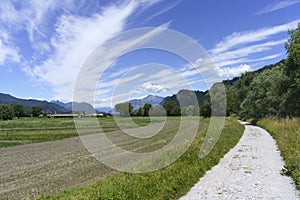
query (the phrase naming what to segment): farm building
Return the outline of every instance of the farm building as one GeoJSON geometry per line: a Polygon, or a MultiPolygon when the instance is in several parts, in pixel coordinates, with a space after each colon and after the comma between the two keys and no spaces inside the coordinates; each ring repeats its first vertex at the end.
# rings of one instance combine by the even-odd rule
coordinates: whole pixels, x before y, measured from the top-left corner
{"type": "Polygon", "coordinates": [[[78,114],[77,114],[48,114],[47,117],[50,118],[77,118],[82,116],[78,114]]]}

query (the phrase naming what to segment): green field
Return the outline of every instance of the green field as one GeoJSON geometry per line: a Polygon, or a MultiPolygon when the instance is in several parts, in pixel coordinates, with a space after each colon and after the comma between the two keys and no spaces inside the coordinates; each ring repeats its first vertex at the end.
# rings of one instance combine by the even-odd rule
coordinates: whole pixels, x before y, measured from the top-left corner
{"type": "Polygon", "coordinates": [[[287,175],[292,177],[295,182],[297,188],[300,192],[300,139],[299,141],[300,135],[300,119],[287,120],[283,119],[282,120],[276,119],[272,119],[265,119],[259,120],[257,124],[268,131],[276,141],[286,165],[282,171],[283,174],[287,175]]]}
{"type": "Polygon", "coordinates": [[[6,147],[37,142],[49,141],[78,136],[74,124],[73,119],[59,119],[37,118],[23,118],[21,119],[17,119],[6,121],[0,121],[0,147],[6,147]]]}
{"type": "MultiPolygon", "coordinates": [[[[5,121],[0,121],[0,148],[25,144],[63,139],[78,136],[73,119],[71,118],[32,118],[20,118],[22,119],[17,119],[5,121]]],[[[119,129],[113,117],[109,117],[105,118],[98,118],[99,123],[103,131],[106,132],[114,131],[119,129]]],[[[133,118],[133,121],[139,126],[144,126],[150,123],[150,118],[133,118]]],[[[123,127],[132,128],[130,124],[126,125],[126,120],[121,118],[120,120],[123,127]]],[[[99,127],[87,127],[92,132],[99,127]]]]}
{"type": "MultiPolygon", "coordinates": [[[[193,185],[212,167],[218,163],[220,159],[233,147],[237,144],[244,131],[244,126],[238,123],[235,119],[227,118],[221,135],[216,145],[206,157],[199,159],[199,152],[205,136],[210,118],[203,119],[198,117],[192,117],[193,120],[199,120],[200,124],[198,130],[198,134],[189,148],[176,162],[160,170],[143,174],[121,173],[101,180],[91,185],[86,186],[82,188],[74,189],[55,196],[46,196],[40,198],[43,199],[175,199],[186,194],[193,185]]],[[[7,121],[0,121],[0,147],[5,147],[23,144],[55,140],[78,136],[73,119],[26,118],[7,121]]],[[[171,141],[178,129],[181,117],[168,117],[163,129],[156,135],[150,138],[140,139],[131,138],[120,131],[113,117],[97,119],[103,131],[116,144],[127,150],[138,152],[150,152],[159,149],[171,141]]],[[[150,124],[150,118],[144,117],[135,117],[131,119],[139,126],[144,126],[150,124]]],[[[128,118],[118,118],[119,123],[125,128],[135,128],[128,122],[128,118]]],[[[92,133],[99,129],[99,127],[88,126],[88,130],[92,133]]],[[[161,122],[165,119],[157,117],[153,122],[161,122]]],[[[189,119],[188,117],[183,119],[189,119]]]]}
{"type": "MultiPolygon", "coordinates": [[[[42,197],[41,199],[176,199],[186,194],[189,190],[206,172],[208,170],[219,162],[219,161],[230,149],[236,145],[242,135],[244,130],[244,126],[240,124],[234,119],[227,119],[221,135],[214,149],[205,157],[201,159],[199,157],[199,151],[204,138],[208,123],[208,119],[204,120],[200,120],[201,126],[199,133],[188,150],[174,163],[158,171],[140,174],[124,173],[120,173],[116,175],[99,181],[91,185],[86,186],[82,188],[67,191],[59,195],[42,197]]],[[[172,120],[178,121],[180,118],[172,118],[172,120]]]]}

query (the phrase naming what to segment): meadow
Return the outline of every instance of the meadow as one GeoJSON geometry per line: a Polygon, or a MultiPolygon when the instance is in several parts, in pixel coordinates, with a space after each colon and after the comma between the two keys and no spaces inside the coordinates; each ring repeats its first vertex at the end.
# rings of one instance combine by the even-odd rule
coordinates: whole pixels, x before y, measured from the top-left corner
{"type": "Polygon", "coordinates": [[[19,145],[40,142],[56,140],[63,139],[71,137],[74,137],[78,135],[76,131],[73,119],[59,119],[37,118],[20,118],[22,119],[17,119],[5,121],[0,121],[0,147],[6,147],[19,145]]]}
{"type": "MultiPolygon", "coordinates": [[[[75,126],[73,118],[22,118],[18,119],[3,121],[0,120],[0,147],[7,147],[40,142],[51,141],[69,138],[78,136],[75,126]]],[[[116,123],[113,117],[107,117],[105,118],[99,118],[98,120],[103,132],[109,132],[119,130],[119,128],[116,123]]],[[[133,118],[133,121],[139,126],[144,126],[150,124],[150,118],[133,118]]],[[[121,118],[122,127],[133,128],[130,124],[127,125],[125,120],[122,124],[122,120],[121,118]]],[[[97,127],[88,127],[93,133],[93,129],[97,129],[97,127]]]]}
{"type": "MultiPolygon", "coordinates": [[[[226,120],[224,128],[220,137],[216,145],[210,153],[205,157],[201,159],[199,157],[199,151],[203,141],[208,125],[209,119],[200,119],[200,126],[199,133],[194,140],[192,144],[186,152],[174,163],[162,169],[157,171],[139,174],[129,173],[122,172],[110,177],[100,180],[93,184],[79,188],[67,191],[58,195],[41,197],[41,199],[176,199],[186,194],[189,190],[206,172],[208,170],[219,162],[219,161],[230,149],[236,145],[242,135],[244,130],[244,126],[240,124],[234,119],[228,118],[226,120]]],[[[180,119],[175,117],[170,120],[177,121],[180,119]]]]}
{"type": "MultiPolygon", "coordinates": [[[[198,129],[198,133],[187,151],[177,160],[163,169],[152,172],[138,174],[121,172],[98,181],[89,185],[69,190],[48,196],[47,192],[43,193],[40,199],[176,199],[186,194],[193,185],[210,169],[232,148],[236,145],[243,133],[245,127],[232,118],[227,118],[221,135],[217,143],[213,149],[208,155],[201,159],[199,157],[199,152],[207,130],[210,118],[193,117],[193,120],[199,120],[200,124],[198,129]]],[[[6,147],[25,144],[57,140],[78,136],[73,119],[25,118],[8,121],[0,121],[0,147],[6,147]]],[[[103,131],[114,143],[127,150],[138,152],[149,152],[154,151],[162,147],[172,140],[178,129],[181,117],[168,117],[164,127],[158,134],[150,138],[140,139],[134,139],[121,132],[113,117],[99,118],[97,119],[103,131]]],[[[150,118],[144,117],[133,117],[132,120],[139,126],[147,126],[150,122],[150,118]]],[[[124,118],[118,118],[123,128],[135,128],[124,118]]],[[[162,122],[164,118],[156,117],[153,122],[162,122]]],[[[98,127],[88,127],[92,134],[98,127]]]]}

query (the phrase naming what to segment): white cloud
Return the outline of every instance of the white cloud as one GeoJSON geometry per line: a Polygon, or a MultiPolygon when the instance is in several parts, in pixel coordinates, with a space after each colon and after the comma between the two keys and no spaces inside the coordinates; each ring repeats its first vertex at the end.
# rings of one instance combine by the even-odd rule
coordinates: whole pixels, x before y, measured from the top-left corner
{"type": "Polygon", "coordinates": [[[8,61],[8,62],[12,62],[19,63],[20,61],[20,57],[18,53],[17,49],[13,48],[9,46],[4,43],[3,42],[0,37],[0,66],[4,64],[8,61]]]}
{"type": "Polygon", "coordinates": [[[57,23],[56,28],[56,34],[52,39],[52,44],[55,48],[55,53],[52,55],[41,64],[32,68],[27,68],[30,74],[43,83],[52,86],[55,96],[54,98],[68,100],[72,99],[73,86],[80,69],[84,61],[92,51],[94,49],[123,30],[127,18],[134,10],[137,4],[131,3],[125,6],[123,5],[119,7],[112,5],[106,8],[102,14],[95,14],[91,17],[86,17],[63,14],[57,23]]]}
{"type": "Polygon", "coordinates": [[[68,0],[56,0],[42,1],[30,0],[22,2],[15,3],[12,1],[3,0],[1,3],[0,8],[1,13],[0,18],[7,28],[9,28],[14,34],[18,30],[26,30],[28,34],[28,37],[32,43],[35,39],[35,38],[40,36],[44,37],[45,35],[42,28],[48,20],[45,20],[51,16],[52,12],[56,10],[58,6],[62,6],[66,7],[68,0]]]}
{"type": "Polygon", "coordinates": [[[161,9],[155,13],[153,14],[144,21],[148,21],[159,15],[160,15],[170,10],[175,7],[180,3],[181,3],[182,0],[178,0],[176,1],[172,1],[171,4],[167,5],[165,8],[161,9]]]}
{"type": "MultiPolygon", "coordinates": [[[[123,55],[129,52],[133,49],[138,49],[154,37],[161,33],[163,31],[170,25],[168,23],[153,29],[140,29],[127,32],[124,33],[96,49],[93,54],[88,60],[83,67],[80,75],[77,79],[77,82],[85,84],[83,86],[78,84],[75,91],[81,90],[85,90],[85,88],[91,88],[95,87],[95,83],[99,78],[102,72],[107,66],[111,66],[120,55],[123,55]],[[101,56],[101,59],[98,57],[101,56]]],[[[144,74],[144,71],[138,73],[134,70],[130,70],[120,79],[113,79],[106,81],[101,81],[99,85],[100,89],[104,87],[111,87],[111,89],[116,89],[116,85],[122,86],[122,79],[124,83],[124,80],[128,78],[131,79],[129,75],[130,73],[135,72],[135,74],[144,74]],[[121,81],[119,84],[117,80],[121,81]]],[[[131,92],[128,88],[132,89],[139,83],[133,84],[134,81],[129,81],[131,82],[126,83],[126,87],[122,90],[116,93],[129,93],[131,92]]],[[[86,100],[84,92],[79,95],[75,94],[76,98],[82,98],[86,100]]]]}
{"type": "Polygon", "coordinates": [[[235,67],[230,67],[218,68],[218,70],[221,76],[230,78],[239,76],[243,73],[249,71],[251,71],[251,67],[250,66],[246,64],[242,64],[242,65],[235,67]]]}
{"type": "Polygon", "coordinates": [[[213,62],[214,60],[216,66],[221,67],[225,66],[229,64],[236,64],[231,62],[234,61],[240,62],[242,61],[244,62],[248,61],[248,58],[247,58],[249,55],[257,53],[266,51],[272,49],[272,47],[279,45],[283,45],[285,43],[286,39],[283,40],[274,41],[270,41],[263,43],[240,48],[235,50],[228,50],[228,51],[217,54],[216,56],[212,55],[213,57],[213,62]],[[230,60],[228,59],[229,57],[230,59],[230,60]]]}
{"type": "MultiPolygon", "coordinates": [[[[113,47],[106,42],[122,32],[126,27],[127,19],[134,14],[138,10],[142,10],[154,4],[152,1],[127,1],[120,5],[111,4],[107,7],[103,8],[101,13],[94,13],[87,17],[83,16],[73,15],[65,12],[61,15],[56,23],[55,33],[51,40],[51,45],[54,49],[54,53],[52,54],[40,64],[33,67],[28,66],[24,68],[26,72],[44,84],[48,85],[53,89],[55,99],[68,100],[72,100],[73,88],[80,70],[84,62],[93,50],[97,47],[97,55],[105,55],[102,60],[102,63],[98,63],[99,57],[95,58],[97,60],[90,59],[86,73],[85,79],[90,81],[82,80],[82,84],[87,88],[92,88],[100,77],[99,66],[111,66],[115,61],[115,57],[121,55],[129,48],[143,42],[159,33],[163,29],[159,29],[145,33],[137,38],[130,38],[125,41],[113,42],[117,46],[113,47]]],[[[111,83],[105,83],[100,86],[112,86],[111,83]]],[[[168,23],[158,28],[163,28],[168,27],[168,23]]],[[[122,75],[122,73],[117,73],[112,76],[117,76],[122,75]]],[[[117,83],[115,79],[111,82],[117,83]]]]}
{"type": "Polygon", "coordinates": [[[263,28],[261,29],[243,32],[235,32],[230,35],[226,36],[222,41],[217,44],[215,48],[211,49],[210,52],[213,55],[215,55],[226,51],[234,47],[240,46],[241,45],[248,44],[254,42],[258,42],[267,39],[271,36],[282,32],[286,32],[291,29],[295,29],[297,26],[300,19],[288,23],[277,26],[263,28]]]}
{"type": "Polygon", "coordinates": [[[299,3],[300,3],[300,0],[288,0],[284,1],[274,2],[266,6],[265,8],[260,11],[256,13],[258,15],[265,14],[279,10],[293,5],[299,3]]]}
{"type": "Polygon", "coordinates": [[[148,93],[164,93],[166,92],[166,88],[160,84],[153,83],[147,82],[145,83],[137,90],[142,91],[148,93]]]}
{"type": "Polygon", "coordinates": [[[209,50],[210,55],[221,76],[226,76],[223,78],[231,78],[251,69],[249,63],[253,63],[254,66],[255,62],[268,60],[280,57],[283,54],[274,54],[268,55],[275,47],[279,45],[283,45],[287,40],[286,35],[280,36],[277,34],[283,33],[287,33],[288,30],[296,28],[298,24],[299,20],[295,20],[288,23],[276,26],[271,27],[267,27],[255,30],[240,32],[235,32],[227,36],[214,47],[213,49],[209,50]],[[258,53],[267,55],[258,57],[258,53]],[[276,36],[277,40],[272,40],[273,36],[276,36]]]}

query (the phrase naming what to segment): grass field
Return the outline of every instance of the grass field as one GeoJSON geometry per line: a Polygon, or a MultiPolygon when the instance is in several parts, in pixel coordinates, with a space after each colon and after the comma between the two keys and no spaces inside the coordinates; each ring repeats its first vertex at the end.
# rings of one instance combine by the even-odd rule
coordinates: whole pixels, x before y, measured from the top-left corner
{"type": "MultiPolygon", "coordinates": [[[[25,144],[63,139],[78,136],[73,119],[67,118],[28,118],[22,118],[6,121],[0,121],[0,148],[25,144]]],[[[106,118],[98,118],[99,123],[103,131],[106,132],[114,131],[119,129],[115,121],[111,116],[106,118]]],[[[136,124],[140,126],[144,126],[150,123],[150,118],[133,118],[133,120],[136,124]]],[[[120,119],[122,126],[128,128],[133,128],[129,125],[127,125],[125,120],[120,119]]],[[[93,133],[93,129],[97,129],[97,127],[88,127],[93,133]]]]}
{"type": "Polygon", "coordinates": [[[74,124],[73,119],[59,119],[37,118],[20,118],[22,119],[17,119],[6,121],[0,121],[0,147],[6,147],[37,142],[49,141],[78,136],[74,124]]]}
{"type": "MultiPolygon", "coordinates": [[[[205,172],[218,163],[221,158],[237,143],[242,135],[244,128],[234,119],[227,118],[224,128],[215,148],[204,158],[200,159],[198,155],[206,132],[209,119],[193,118],[200,121],[198,133],[189,149],[174,163],[158,171],[141,174],[121,173],[101,180],[91,185],[80,188],[67,191],[58,195],[41,197],[41,199],[175,199],[185,194],[199,179],[205,172]]],[[[0,121],[0,147],[5,147],[24,144],[56,140],[78,136],[73,119],[24,118],[23,119],[7,121],[0,121]]],[[[168,117],[164,128],[154,137],[142,139],[132,139],[120,131],[114,119],[111,117],[97,119],[103,131],[114,143],[127,150],[135,152],[150,152],[158,149],[164,146],[173,138],[176,133],[180,121],[180,117],[168,117]]],[[[139,126],[144,126],[150,124],[150,118],[137,117],[131,119],[139,126]]],[[[123,128],[135,128],[124,118],[118,118],[123,128]]],[[[154,119],[155,122],[160,122],[165,119],[159,117],[154,119]]],[[[91,133],[99,127],[88,127],[91,133]]]]}
{"type": "Polygon", "coordinates": [[[296,184],[297,189],[300,191],[300,119],[289,120],[281,119],[283,120],[267,119],[261,119],[257,124],[268,131],[276,141],[278,146],[281,151],[281,155],[284,160],[286,165],[282,172],[284,174],[292,177],[296,184]]]}
{"type": "MultiPolygon", "coordinates": [[[[239,124],[235,119],[227,119],[221,135],[214,149],[205,157],[201,159],[198,156],[208,124],[208,119],[204,120],[201,120],[201,127],[198,134],[189,149],[174,163],[158,171],[140,174],[125,173],[121,173],[99,181],[94,184],[86,186],[82,188],[67,191],[59,195],[42,197],[41,199],[176,199],[186,194],[189,190],[205,173],[205,172],[218,163],[221,158],[233,147],[236,145],[243,133],[244,129],[243,125],[239,124]]],[[[177,120],[180,118],[173,118],[171,120],[177,120]]]]}

